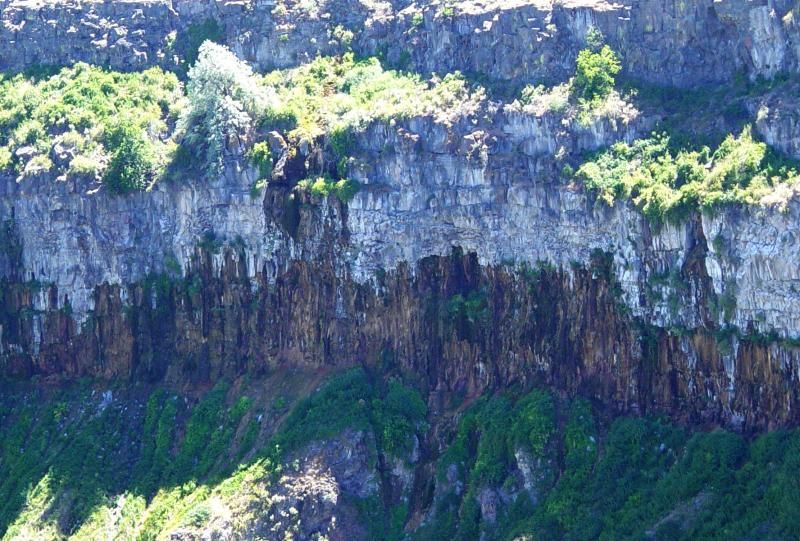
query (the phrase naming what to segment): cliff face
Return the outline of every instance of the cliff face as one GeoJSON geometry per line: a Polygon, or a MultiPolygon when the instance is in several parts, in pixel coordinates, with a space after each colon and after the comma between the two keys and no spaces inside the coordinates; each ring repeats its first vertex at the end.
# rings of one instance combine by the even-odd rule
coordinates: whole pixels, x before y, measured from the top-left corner
{"type": "MultiPolygon", "coordinates": [[[[420,117],[398,123],[374,123],[355,140],[348,174],[364,187],[348,205],[289,192],[298,179],[332,159],[320,148],[299,148],[300,159],[274,134],[277,174],[264,195],[251,193],[256,173],[242,155],[232,155],[224,176],[211,181],[160,184],[151,192],[116,198],[84,180],[56,181],[48,175],[2,178],[4,310],[0,343],[6,375],[79,375],[213,378],[289,363],[305,366],[370,362],[389,351],[403,367],[424,377],[430,389],[479,391],[538,378],[573,392],[581,389],[622,410],[655,408],[688,417],[756,427],[793,422],[797,355],[774,340],[800,335],[797,203],[791,200],[786,209],[736,208],[655,229],[630,205],[603,206],[578,188],[558,182],[561,165],[584,152],[647,133],[656,118],[627,107],[584,124],[556,113],[487,102],[452,119],[420,117]],[[724,330],[730,327],[757,337],[746,342],[724,330]],[[528,283],[531,271],[547,283],[542,291],[528,283]],[[452,258],[454,246],[466,255],[452,258]]],[[[529,80],[546,66],[548,77],[562,79],[590,24],[598,26],[623,53],[629,75],[652,81],[694,83],[730,78],[741,67],[754,76],[795,67],[790,6],[699,2],[695,4],[579,5],[461,6],[452,15],[427,6],[412,26],[410,7],[360,4],[354,9],[331,9],[347,23],[364,27],[352,40],[357,51],[384,50],[390,60],[407,49],[406,60],[420,70],[490,67],[489,79],[529,80]],[[482,41],[536,30],[543,35],[521,39],[540,52],[539,64],[525,47],[482,46],[482,41]],[[647,48],[631,44],[634,36],[657,45],[659,52],[638,57],[647,48]],[[703,50],[729,48],[733,63],[703,50]],[[701,27],[707,33],[699,45],[692,40],[701,27]]],[[[295,64],[312,53],[336,51],[339,44],[322,39],[334,23],[290,4],[285,11],[271,4],[131,3],[34,4],[13,2],[4,5],[5,68],[85,60],[129,69],[171,61],[162,49],[169,32],[187,33],[194,22],[217,16],[236,50],[264,67],[295,64]],[[292,21],[283,40],[269,24],[249,30],[256,16],[276,12],[292,21]]],[[[769,95],[758,106],[758,125],[765,137],[793,152],[791,105],[769,95]]]]}
{"type": "Polygon", "coordinates": [[[650,121],[631,111],[597,119],[591,125],[563,124],[558,114],[489,104],[448,124],[424,117],[393,125],[375,123],[356,139],[349,170],[363,187],[348,204],[290,190],[296,181],[327,158],[320,148],[291,149],[276,143],[276,178],[258,198],[250,190],[255,174],[242,156],[230,162],[227,175],[211,183],[161,183],[152,192],[119,198],[81,181],[57,182],[47,177],[4,181],[3,209],[7,216],[2,350],[4,374],[184,381],[206,381],[248,373],[266,373],[281,366],[312,367],[372,364],[387,359],[420,378],[430,393],[467,392],[538,382],[596,398],[616,411],[662,411],[697,422],[717,422],[750,429],[796,423],[798,355],[775,338],[798,336],[800,320],[796,203],[786,211],[737,208],[654,230],[634,208],[621,202],[610,208],[573,186],[558,182],[557,148],[567,156],[636,136],[650,121]],[[729,324],[754,335],[747,339],[719,331],[729,324]]]}
{"type": "Polygon", "coordinates": [[[604,0],[499,2],[466,2],[449,8],[444,4],[334,0],[311,6],[302,2],[263,0],[150,0],[118,2],[40,2],[24,0],[3,0],[0,45],[6,53],[0,61],[0,70],[20,70],[36,64],[59,65],[80,61],[122,69],[138,69],[153,64],[174,65],[175,46],[192,33],[189,28],[210,18],[220,21],[227,43],[242,57],[265,69],[297,65],[318,55],[340,53],[351,44],[359,54],[384,54],[389,61],[423,72],[448,72],[459,70],[506,83],[561,80],[569,76],[578,50],[584,45],[588,28],[597,27],[624,57],[628,76],[650,82],[682,86],[726,82],[742,71],[752,77],[770,77],[781,71],[797,71],[800,64],[800,31],[796,4],[789,0],[740,2],[735,0],[649,1],[608,2],[604,0]],[[338,26],[353,33],[352,38],[333,31],[338,26]]]}
{"type": "MultiPolygon", "coordinates": [[[[151,145],[147,171],[167,171],[148,188],[129,187],[120,195],[102,175],[122,152],[111,143],[117,104],[87,117],[15,104],[13,115],[32,117],[0,134],[0,521],[2,539],[241,539],[512,540],[535,539],[789,538],[797,530],[800,402],[800,179],[790,172],[800,154],[797,102],[800,62],[800,3],[787,0],[384,2],[360,1],[134,0],[121,2],[0,0],[0,72],[31,69],[29,92],[48,67],[82,61],[128,72],[159,64],[184,76],[204,38],[219,40],[259,70],[306,65],[317,56],[352,52],[382,60],[317,59],[306,74],[282,72],[257,81],[246,66],[231,67],[230,85],[266,86],[275,100],[343,103],[353,121],[273,108],[220,141],[220,170],[196,175],[204,158],[179,123],[183,88],[174,75],[146,107],[149,123],[131,123],[131,142],[151,145]],[[625,159],[671,178],[609,196],[577,171],[608,156],[602,149],[658,145],[657,129],[692,138],[687,155],[658,154],[674,171],[629,153],[625,159]],[[643,190],[662,189],[675,197],[693,172],[709,179],[725,143],[736,150],[731,176],[719,180],[722,199],[707,205],[703,183],[681,214],[644,214],[643,190]],[[579,50],[603,56],[594,28],[621,57],[624,80],[600,98],[580,94],[573,77],[579,50]],[[357,103],[382,87],[427,94],[410,108],[357,103]],[[431,82],[384,70],[386,65],[428,76],[459,70],[485,87],[434,75],[431,82]],[[766,175],[742,180],[738,172],[753,165],[766,175]],[[351,87],[371,76],[380,83],[350,94],[351,87]],[[736,132],[714,151],[699,146],[736,132]]],[[[105,72],[81,68],[80,92],[107,92],[92,77],[105,72]]],[[[135,102],[129,80],[115,99],[135,102]]],[[[59,103],[97,104],[58,94],[59,103]]]]}

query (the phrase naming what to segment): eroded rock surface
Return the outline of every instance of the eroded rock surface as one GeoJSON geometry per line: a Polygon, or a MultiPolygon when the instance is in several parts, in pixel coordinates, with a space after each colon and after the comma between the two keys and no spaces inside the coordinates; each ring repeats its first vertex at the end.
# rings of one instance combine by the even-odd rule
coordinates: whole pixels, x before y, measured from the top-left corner
{"type": "Polygon", "coordinates": [[[787,209],[737,208],[654,230],[630,204],[604,205],[575,186],[560,182],[558,158],[633,137],[649,125],[643,116],[599,118],[589,127],[564,126],[557,114],[491,105],[450,125],[426,117],[392,124],[375,123],[357,139],[349,174],[363,185],[349,205],[291,190],[296,180],[280,171],[259,199],[250,195],[254,175],[242,158],[233,161],[227,177],[208,183],[161,184],[152,192],[117,198],[84,183],[5,179],[2,205],[10,220],[4,274],[13,280],[4,290],[3,363],[5,374],[203,380],[288,366],[346,365],[377,360],[388,351],[408,370],[425,375],[427,388],[476,392],[509,384],[539,382],[592,396],[621,411],[663,410],[692,420],[755,427],[795,422],[798,356],[792,348],[713,335],[728,326],[793,338],[800,333],[797,203],[791,201],[787,209]]]}
{"type": "Polygon", "coordinates": [[[294,66],[320,55],[341,52],[351,47],[359,54],[384,54],[390,62],[422,71],[444,73],[456,70],[482,75],[493,81],[516,85],[565,79],[571,74],[576,53],[584,46],[588,29],[593,26],[604,32],[610,44],[623,55],[629,76],[660,84],[691,86],[729,81],[738,73],[747,72],[751,78],[770,77],[781,71],[797,71],[800,64],[800,31],[797,2],[718,0],[577,1],[555,2],[546,0],[446,3],[424,1],[420,3],[343,0],[308,2],[262,0],[145,0],[120,2],[3,0],[0,4],[0,45],[5,52],[0,62],[0,70],[21,69],[36,64],[68,64],[79,60],[125,70],[156,64],[175,65],[176,46],[192,27],[212,18],[221,24],[225,41],[240,55],[263,69],[294,66]]]}
{"type": "Polygon", "coordinates": [[[225,541],[256,539],[280,541],[288,539],[343,541],[350,539],[364,539],[366,533],[352,502],[353,498],[365,499],[376,496],[378,488],[375,471],[369,461],[370,446],[365,432],[347,430],[339,436],[323,442],[314,442],[299,452],[288,462],[286,471],[277,478],[253,475],[245,478],[239,491],[224,498],[215,494],[204,503],[207,514],[200,526],[179,528],[167,533],[169,539],[176,541],[196,541],[210,539],[225,541]]]}
{"type": "MultiPolygon", "coordinates": [[[[281,366],[345,365],[372,362],[390,350],[402,367],[425,376],[428,389],[479,391],[519,382],[541,381],[572,392],[584,392],[621,411],[658,409],[691,419],[753,428],[796,421],[798,353],[779,340],[800,337],[800,205],[790,196],[779,207],[734,208],[655,228],[627,202],[609,207],[564,179],[562,168],[586,152],[647,134],[656,120],[621,103],[614,112],[582,122],[558,112],[486,101],[451,118],[420,117],[372,124],[354,140],[347,174],[363,186],[349,204],[293,190],[298,180],[331,157],[311,144],[291,149],[274,136],[275,175],[263,194],[253,192],[256,173],[242,154],[231,154],[225,175],[213,180],[160,183],[151,191],[118,198],[82,178],[55,181],[47,172],[0,179],[3,298],[0,347],[4,375],[205,380],[281,366]]],[[[160,47],[211,16],[218,19],[235,51],[264,68],[293,65],[314,55],[342,50],[341,29],[358,28],[351,41],[356,51],[382,52],[422,70],[491,69],[487,76],[508,82],[537,80],[544,70],[554,79],[564,77],[590,26],[599,27],[622,53],[630,75],[658,82],[689,84],[724,80],[741,68],[754,76],[795,69],[793,6],[755,2],[641,2],[631,5],[594,2],[467,3],[460,6],[328,3],[314,10],[295,4],[165,1],[100,3],[4,2],[5,68],[82,60],[128,69],[171,61],[160,47]],[[126,54],[111,56],[110,35],[126,54]]],[[[792,153],[794,124],[768,97],[757,127],[792,153]]]]}

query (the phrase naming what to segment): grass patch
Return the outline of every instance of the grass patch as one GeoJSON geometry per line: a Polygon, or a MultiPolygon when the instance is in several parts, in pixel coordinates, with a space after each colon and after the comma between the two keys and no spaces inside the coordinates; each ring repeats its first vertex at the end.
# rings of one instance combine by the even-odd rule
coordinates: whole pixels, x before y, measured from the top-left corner
{"type": "Polygon", "coordinates": [[[360,188],[360,184],[356,180],[344,179],[334,180],[327,176],[322,176],[312,179],[304,179],[298,182],[298,188],[309,192],[316,196],[325,198],[332,194],[336,196],[341,202],[346,203],[351,201],[360,188]]]}

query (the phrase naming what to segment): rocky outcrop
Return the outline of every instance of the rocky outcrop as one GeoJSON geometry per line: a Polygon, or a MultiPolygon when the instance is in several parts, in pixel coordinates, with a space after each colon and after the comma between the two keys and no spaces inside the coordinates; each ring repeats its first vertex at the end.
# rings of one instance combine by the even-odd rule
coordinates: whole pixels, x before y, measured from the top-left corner
{"type": "MultiPolygon", "coordinates": [[[[231,429],[210,422],[211,445],[225,432],[232,441],[224,456],[248,462],[218,486],[184,485],[203,494],[182,520],[164,523],[161,534],[173,539],[362,539],[374,528],[426,526],[441,508],[474,508],[476,521],[500,527],[515,502],[538,506],[566,467],[565,445],[555,442],[542,455],[515,441],[505,449],[503,483],[475,484],[465,463],[436,465],[471,399],[499,389],[550,388],[560,403],[564,395],[588,397],[597,407],[599,425],[616,413],[663,414],[695,426],[728,426],[747,433],[800,424],[800,203],[792,186],[757,207],[730,206],[713,214],[691,213],[681,222],[654,226],[627,201],[609,206],[573,182],[569,170],[588,152],[649,133],[657,121],[613,95],[614,106],[583,118],[542,107],[477,100],[449,119],[429,116],[373,122],[350,140],[345,163],[331,156],[325,140],[289,145],[275,132],[269,134],[275,169],[265,188],[256,182],[259,174],[239,150],[230,150],[220,178],[162,181],[147,191],[119,197],[89,178],[33,173],[16,178],[0,172],[0,379],[8,385],[2,401],[22,405],[8,379],[41,393],[90,377],[102,392],[52,404],[35,394],[24,400],[43,405],[35,422],[55,420],[52,442],[77,439],[62,417],[81,427],[108,409],[124,421],[121,430],[94,429],[114,442],[70,451],[90,459],[61,485],[67,493],[93,462],[118,465],[129,480],[146,444],[172,458],[182,447],[168,439],[140,394],[153,386],[186,391],[180,403],[175,435],[189,438],[188,404],[214,381],[232,380],[240,402],[252,375],[257,406],[231,429]],[[285,401],[308,393],[324,373],[361,364],[366,379],[400,376],[418,386],[427,399],[429,419],[400,457],[385,453],[380,432],[351,428],[292,449],[276,463],[265,439],[275,427],[288,428],[285,401]],[[361,188],[348,203],[302,190],[297,181],[338,167],[361,188]]],[[[691,86],[729,80],[742,70],[754,78],[798,69],[796,1],[605,2],[587,1],[447,4],[334,0],[323,4],[233,1],[1,2],[0,69],[82,60],[128,70],[156,64],[183,69],[180,57],[204,20],[216,19],[236,53],[268,70],[351,48],[421,71],[463,70],[512,87],[532,81],[566,79],[591,27],[597,27],[623,56],[628,75],[660,84],[691,86]]],[[[770,145],[800,157],[795,99],[783,88],[749,103],[757,128],[770,145]]],[[[653,525],[654,537],[665,523],[694,517],[712,498],[703,490],[653,525]]],[[[79,523],[69,496],[33,521],[59,515],[65,533],[79,523]]],[[[115,528],[130,495],[108,485],[106,509],[115,528]]],[[[37,450],[10,438],[8,457],[37,450]]],[[[665,443],[647,446],[636,440],[643,453],[663,452],[665,443]]],[[[24,478],[12,492],[23,506],[24,478]]],[[[552,417],[559,432],[566,422],[564,411],[552,417]]],[[[372,402],[347,396],[354,405],[372,402]]]]}
{"type": "Polygon", "coordinates": [[[772,91],[761,97],[750,101],[748,108],[755,119],[755,125],[759,133],[768,144],[785,154],[799,160],[800,158],[800,102],[797,98],[800,93],[800,86],[795,83],[789,83],[788,88],[781,88],[777,91],[772,91]]]}
{"type": "MultiPolygon", "coordinates": [[[[263,373],[281,366],[351,365],[390,358],[405,370],[421,375],[429,392],[478,392],[508,384],[542,382],[571,393],[582,392],[619,411],[664,411],[698,422],[719,422],[750,428],[796,423],[798,355],[790,346],[800,334],[799,205],[791,193],[775,207],[731,208],[715,215],[693,215],[682,223],[653,227],[628,203],[607,206],[567,180],[561,171],[583,153],[649,132],[655,120],[621,102],[608,114],[579,121],[556,111],[487,102],[450,119],[424,117],[373,123],[352,142],[346,174],[363,187],[349,204],[294,189],[298,179],[331,166],[323,148],[274,146],[276,170],[265,192],[253,190],[257,174],[242,155],[231,155],[220,179],[158,183],[151,191],[122,197],[107,194],[101,185],[79,177],[56,180],[45,174],[0,178],[0,299],[0,359],[3,375],[205,381],[246,372],[263,373]]],[[[198,29],[193,24],[216,18],[235,51],[264,68],[293,65],[319,53],[340,52],[349,43],[358,51],[377,52],[421,70],[491,69],[485,76],[510,83],[566,76],[590,26],[598,27],[623,55],[629,75],[663,83],[690,84],[724,80],[743,67],[754,77],[794,68],[792,7],[786,3],[559,3],[423,5],[329,3],[317,11],[297,3],[151,1],[116,3],[4,2],[0,43],[8,44],[4,67],[83,60],[128,69],[177,61],[166,52],[198,29]]],[[[792,152],[793,123],[758,114],[758,129],[792,152]]]]}
{"type": "Polygon", "coordinates": [[[247,476],[244,482],[246,488],[224,498],[214,493],[205,503],[208,515],[200,526],[178,528],[167,533],[169,539],[175,541],[191,541],[205,539],[259,539],[279,541],[287,539],[341,540],[366,538],[364,527],[351,501],[356,498],[365,499],[376,496],[378,489],[375,472],[369,461],[370,442],[366,433],[347,430],[339,436],[323,442],[314,442],[296,454],[287,464],[286,472],[277,479],[268,474],[247,476]]]}
{"type": "Polygon", "coordinates": [[[6,52],[0,60],[0,70],[19,70],[35,64],[68,64],[79,61],[131,70],[150,65],[175,66],[183,44],[202,35],[197,26],[210,18],[219,22],[224,40],[241,56],[265,70],[296,65],[320,54],[332,54],[352,48],[359,54],[381,54],[396,65],[421,71],[442,73],[457,70],[481,76],[503,86],[565,79],[572,74],[575,56],[585,44],[589,27],[597,27],[622,55],[627,75],[650,82],[687,87],[729,81],[742,71],[753,77],[771,77],[780,71],[797,71],[800,64],[800,31],[797,2],[720,0],[608,2],[604,0],[498,2],[422,3],[331,0],[317,4],[278,0],[144,0],[124,2],[4,0],[0,5],[0,46],[6,52]]]}

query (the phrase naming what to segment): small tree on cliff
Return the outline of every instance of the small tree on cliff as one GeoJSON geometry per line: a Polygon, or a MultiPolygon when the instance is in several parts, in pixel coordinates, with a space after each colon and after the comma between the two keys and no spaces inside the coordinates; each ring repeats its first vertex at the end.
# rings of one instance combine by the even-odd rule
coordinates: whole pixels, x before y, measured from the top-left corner
{"type": "Polygon", "coordinates": [[[616,75],[621,71],[621,65],[619,59],[612,49],[608,45],[604,45],[596,52],[586,48],[578,54],[576,65],[576,73],[572,87],[574,95],[579,99],[595,104],[607,97],[614,87],[616,75]]]}
{"type": "Polygon", "coordinates": [[[207,40],[200,48],[197,61],[189,71],[187,89],[188,104],[181,114],[180,127],[184,132],[183,144],[190,146],[195,154],[203,157],[204,171],[210,176],[223,172],[225,152],[232,149],[239,150],[248,139],[255,125],[255,120],[264,109],[266,102],[266,94],[264,88],[260,86],[250,66],[240,60],[227,48],[207,40]]]}
{"type": "Polygon", "coordinates": [[[157,167],[156,153],[152,142],[143,128],[129,119],[124,119],[110,129],[106,137],[109,148],[113,149],[113,153],[104,177],[104,182],[109,189],[116,193],[125,193],[130,191],[144,189],[153,178],[157,167]]]}

